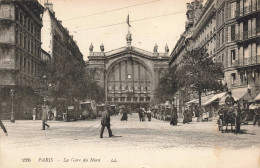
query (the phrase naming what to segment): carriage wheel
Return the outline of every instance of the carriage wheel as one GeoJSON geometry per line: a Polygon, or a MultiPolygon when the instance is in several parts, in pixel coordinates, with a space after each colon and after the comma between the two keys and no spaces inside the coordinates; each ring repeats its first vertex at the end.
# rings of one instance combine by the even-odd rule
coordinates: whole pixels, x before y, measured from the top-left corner
{"type": "Polygon", "coordinates": [[[219,131],[223,132],[223,123],[222,119],[219,119],[219,131]]]}

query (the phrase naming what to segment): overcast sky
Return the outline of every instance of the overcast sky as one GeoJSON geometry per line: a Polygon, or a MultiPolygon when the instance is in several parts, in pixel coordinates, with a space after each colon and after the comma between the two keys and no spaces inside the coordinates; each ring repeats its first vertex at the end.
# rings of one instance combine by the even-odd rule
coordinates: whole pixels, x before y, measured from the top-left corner
{"type": "MultiPolygon", "coordinates": [[[[133,46],[152,52],[155,44],[158,44],[158,52],[164,52],[165,43],[167,43],[171,51],[185,28],[186,14],[186,3],[193,0],[49,0],[49,2],[53,3],[57,19],[62,21],[63,26],[67,27],[71,34],[77,42],[78,46],[86,61],[89,53],[89,47],[92,42],[94,46],[94,52],[100,51],[99,45],[103,43],[105,47],[105,51],[111,50],[126,46],[126,41],[125,39],[128,29],[126,22],[127,15],[129,13],[132,37],[133,38],[132,45],[133,46]],[[142,19],[144,18],[150,18],[138,21],[131,22],[132,21],[142,19]],[[105,13],[95,14],[106,11],[111,11],[105,13]],[[124,8],[120,10],[115,10],[113,9],[124,8]],[[87,15],[93,15],[91,16],[83,17],[87,15]],[[167,15],[160,17],[155,16],[167,15]],[[151,18],[149,17],[157,17],[155,18],[151,18]]],[[[44,0],[39,1],[43,4],[44,0]]]]}

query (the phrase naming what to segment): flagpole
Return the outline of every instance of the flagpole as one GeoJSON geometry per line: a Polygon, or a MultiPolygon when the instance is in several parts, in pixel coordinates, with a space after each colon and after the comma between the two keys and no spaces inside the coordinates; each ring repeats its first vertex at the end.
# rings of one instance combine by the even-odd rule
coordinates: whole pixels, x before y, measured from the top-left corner
{"type": "Polygon", "coordinates": [[[128,27],[128,33],[129,31],[129,27],[130,21],[129,14],[129,10],[128,13],[129,22],[128,27]]]}

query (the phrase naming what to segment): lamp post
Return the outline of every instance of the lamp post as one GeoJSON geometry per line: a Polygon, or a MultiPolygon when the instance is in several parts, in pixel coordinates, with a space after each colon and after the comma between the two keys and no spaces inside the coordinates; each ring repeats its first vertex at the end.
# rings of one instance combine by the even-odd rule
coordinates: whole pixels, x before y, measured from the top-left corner
{"type": "Polygon", "coordinates": [[[46,74],[44,74],[42,78],[44,80],[44,107],[46,104],[45,105],[46,99],[46,95],[45,90],[47,90],[45,87],[46,87],[47,81],[48,78],[46,74]]]}
{"type": "Polygon", "coordinates": [[[13,102],[14,94],[14,89],[11,89],[10,92],[12,103],[11,113],[11,117],[10,122],[13,123],[15,122],[14,115],[14,110],[13,106],[14,106],[13,102]]]}

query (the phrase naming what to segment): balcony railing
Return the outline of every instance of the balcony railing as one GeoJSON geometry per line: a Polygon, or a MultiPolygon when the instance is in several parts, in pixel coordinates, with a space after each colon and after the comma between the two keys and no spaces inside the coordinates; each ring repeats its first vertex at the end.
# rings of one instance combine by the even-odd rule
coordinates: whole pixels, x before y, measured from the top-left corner
{"type": "Polygon", "coordinates": [[[10,12],[9,11],[7,12],[2,12],[2,15],[0,16],[0,20],[13,20],[13,18],[10,12]]]}
{"type": "Polygon", "coordinates": [[[244,31],[243,34],[243,39],[247,39],[248,37],[248,31],[244,31]]]}
{"type": "Polygon", "coordinates": [[[248,65],[252,64],[252,62],[251,58],[244,58],[244,65],[248,65]]]}
{"type": "Polygon", "coordinates": [[[15,68],[15,64],[14,60],[0,60],[0,69],[14,69],[15,68]]]}
{"type": "Polygon", "coordinates": [[[251,14],[257,14],[259,11],[260,3],[258,3],[259,6],[257,10],[256,4],[251,5],[253,6],[249,5],[251,6],[246,6],[243,8],[236,11],[236,18],[239,19],[243,18],[245,16],[250,17],[251,14]]]}
{"type": "Polygon", "coordinates": [[[235,40],[240,40],[240,34],[236,34],[235,36],[235,40]]]}
{"type": "Polygon", "coordinates": [[[235,67],[235,66],[239,66],[239,60],[233,60],[231,63],[231,65],[235,67]]]}

